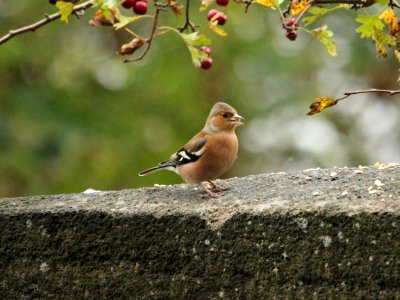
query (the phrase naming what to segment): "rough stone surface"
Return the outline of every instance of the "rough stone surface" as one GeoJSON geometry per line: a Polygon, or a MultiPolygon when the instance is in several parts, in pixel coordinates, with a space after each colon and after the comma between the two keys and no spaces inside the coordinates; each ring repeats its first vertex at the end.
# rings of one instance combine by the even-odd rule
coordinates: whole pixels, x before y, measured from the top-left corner
{"type": "Polygon", "coordinates": [[[218,182],[231,190],[217,199],[203,198],[200,190],[188,185],[162,186],[133,190],[0,199],[0,299],[237,299],[400,299],[400,168],[396,165],[380,167],[316,169],[292,173],[266,174],[222,181],[218,182]]]}

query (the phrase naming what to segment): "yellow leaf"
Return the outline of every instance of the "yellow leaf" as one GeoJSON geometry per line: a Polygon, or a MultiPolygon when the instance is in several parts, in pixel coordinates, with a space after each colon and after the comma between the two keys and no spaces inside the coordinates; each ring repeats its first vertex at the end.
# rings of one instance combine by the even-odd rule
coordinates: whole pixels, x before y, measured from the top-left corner
{"type": "Polygon", "coordinates": [[[298,14],[304,10],[309,3],[307,0],[293,0],[291,4],[291,10],[292,16],[294,16],[298,14]]]}
{"type": "Polygon", "coordinates": [[[218,21],[212,19],[209,24],[209,28],[211,29],[217,34],[221,36],[227,36],[227,33],[219,27],[218,26],[218,21]]]}
{"type": "Polygon", "coordinates": [[[268,0],[257,0],[254,2],[263,6],[269,7],[270,8],[275,9],[274,4],[273,5],[272,1],[268,0]]]}
{"type": "Polygon", "coordinates": [[[337,104],[337,100],[329,98],[321,97],[320,97],[316,99],[316,102],[312,103],[310,107],[310,112],[307,113],[307,115],[311,115],[310,116],[320,112],[328,107],[333,106],[337,104]]]}
{"type": "Polygon", "coordinates": [[[394,36],[400,31],[400,27],[398,21],[397,15],[395,13],[392,8],[389,7],[380,15],[379,16],[380,19],[383,19],[384,23],[386,23],[389,27],[390,31],[389,29],[391,35],[394,36]]]}
{"type": "Polygon", "coordinates": [[[61,1],[57,1],[56,4],[56,6],[59,10],[59,12],[61,16],[61,21],[68,23],[68,19],[72,12],[74,7],[74,3],[61,1]]]}

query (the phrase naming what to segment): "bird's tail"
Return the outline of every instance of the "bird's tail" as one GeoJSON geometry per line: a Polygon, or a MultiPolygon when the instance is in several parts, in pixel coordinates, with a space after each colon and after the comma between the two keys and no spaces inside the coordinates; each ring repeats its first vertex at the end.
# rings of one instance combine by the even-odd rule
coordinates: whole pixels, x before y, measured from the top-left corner
{"type": "Polygon", "coordinates": [[[155,166],[157,167],[150,168],[141,172],[137,175],[142,176],[143,176],[159,171],[165,168],[166,167],[159,166],[155,166]]]}
{"type": "Polygon", "coordinates": [[[165,161],[167,162],[162,163],[159,165],[148,169],[143,171],[138,174],[140,176],[145,176],[152,173],[162,170],[168,170],[176,172],[176,166],[175,164],[171,164],[169,161],[165,161]]]}

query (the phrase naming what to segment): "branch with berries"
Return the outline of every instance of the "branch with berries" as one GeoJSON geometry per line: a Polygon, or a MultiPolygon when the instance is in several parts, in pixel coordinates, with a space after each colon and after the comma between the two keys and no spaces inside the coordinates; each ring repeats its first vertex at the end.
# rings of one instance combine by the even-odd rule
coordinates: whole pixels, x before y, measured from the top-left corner
{"type": "MultiPolygon", "coordinates": [[[[16,36],[22,34],[29,32],[33,32],[39,28],[61,18],[63,13],[59,12],[50,15],[46,13],[44,18],[30,25],[25,26],[14,30],[10,30],[7,34],[0,38],[0,45],[6,42],[16,36]]],[[[93,1],[89,0],[79,5],[73,6],[72,11],[71,9],[71,14],[75,14],[78,18],[82,15],[85,10],[93,6],[93,1]]],[[[49,2],[52,4],[56,4],[56,1],[50,0],[49,2]]],[[[72,4],[76,2],[75,0],[72,4]]]]}
{"type": "MultiPolygon", "coordinates": [[[[148,53],[155,38],[160,35],[170,32],[175,32],[180,35],[189,50],[194,66],[209,70],[212,65],[210,31],[221,37],[228,36],[223,27],[228,19],[227,10],[230,0],[202,0],[200,7],[196,7],[188,0],[153,0],[151,4],[146,0],[91,0],[78,4],[79,0],[49,0],[59,11],[53,14],[45,14],[45,18],[33,24],[10,31],[0,39],[0,45],[16,36],[27,32],[31,32],[58,19],[67,23],[70,16],[74,15],[78,17],[90,8],[96,8],[95,14],[89,23],[94,26],[109,26],[117,30],[123,29],[132,36],[129,42],[123,44],[117,52],[118,55],[133,55],[133,57],[123,60],[127,63],[142,60],[148,53]],[[177,17],[184,16],[184,21],[181,27],[175,28],[159,25],[160,14],[165,11],[173,12],[177,17]],[[144,37],[137,34],[134,29],[139,19],[149,23],[148,35],[144,37]],[[196,9],[201,13],[206,13],[203,20],[208,22],[208,26],[194,24],[190,18],[196,9]],[[139,48],[141,53],[137,55],[139,48]]],[[[333,37],[333,32],[329,30],[327,23],[313,28],[315,23],[327,15],[340,10],[357,10],[356,22],[360,24],[356,30],[360,37],[370,39],[375,45],[378,56],[386,57],[390,48],[400,48],[400,22],[395,10],[400,8],[398,0],[389,0],[385,3],[372,0],[231,0],[237,4],[245,6],[245,13],[251,7],[256,5],[278,14],[287,39],[295,42],[301,32],[309,34],[321,43],[332,56],[337,55],[336,43],[333,37]],[[375,13],[365,12],[359,8],[371,7],[372,5],[377,8],[375,13]]]]}

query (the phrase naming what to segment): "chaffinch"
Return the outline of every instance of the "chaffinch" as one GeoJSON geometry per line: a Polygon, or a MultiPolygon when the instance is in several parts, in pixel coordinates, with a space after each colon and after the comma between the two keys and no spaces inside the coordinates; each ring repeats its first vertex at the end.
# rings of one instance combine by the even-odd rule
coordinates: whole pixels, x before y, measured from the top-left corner
{"type": "Polygon", "coordinates": [[[235,131],[235,127],[242,124],[243,117],[239,115],[235,109],[226,103],[220,102],[213,106],[205,124],[204,128],[167,160],[154,167],[141,172],[138,176],[143,176],[164,169],[176,172],[186,183],[202,185],[206,192],[212,197],[216,197],[221,192],[227,190],[211,181],[226,172],[233,164],[237,156],[239,144],[235,131]],[[212,190],[202,183],[207,182],[211,185],[212,190]]]}

